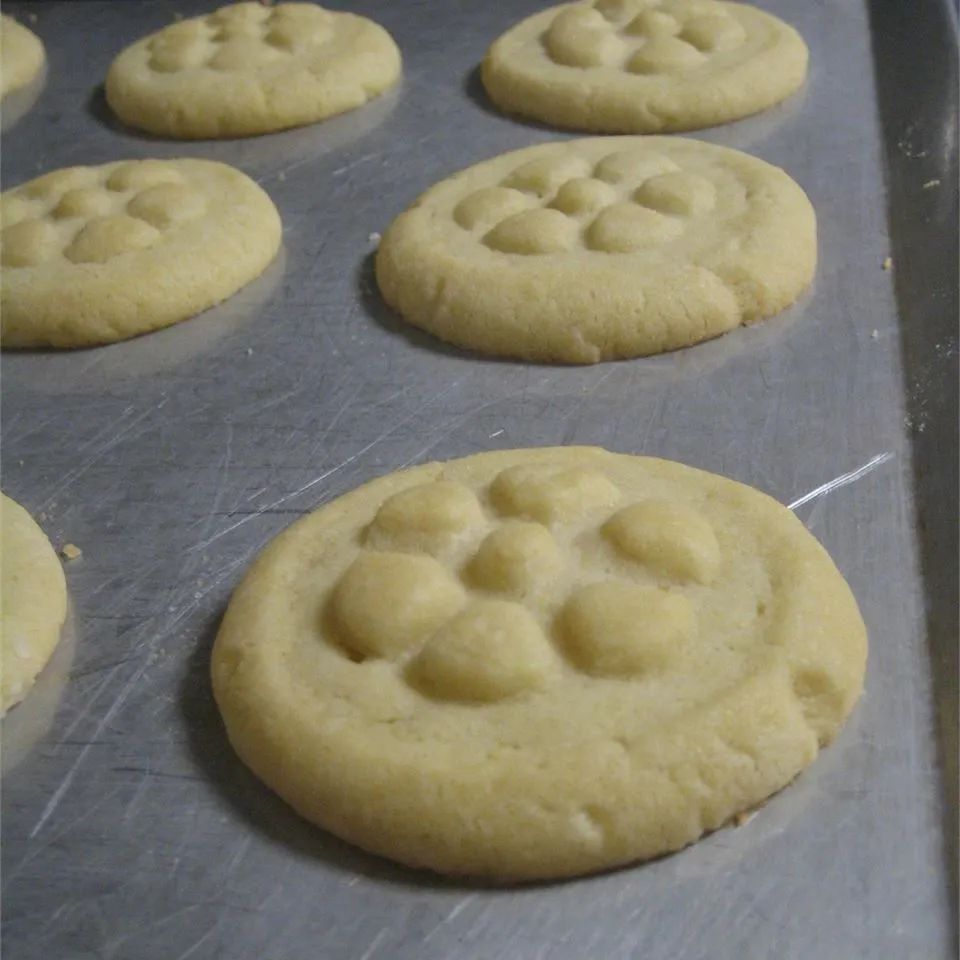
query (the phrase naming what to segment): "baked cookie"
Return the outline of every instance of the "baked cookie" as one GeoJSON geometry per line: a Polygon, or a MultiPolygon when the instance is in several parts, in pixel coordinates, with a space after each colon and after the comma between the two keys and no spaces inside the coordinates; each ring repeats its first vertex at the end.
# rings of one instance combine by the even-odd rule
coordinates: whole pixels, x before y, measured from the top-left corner
{"type": "Polygon", "coordinates": [[[812,279],[816,261],[816,218],[806,195],[782,170],[735,150],[681,138],[620,137],[548,143],[501,155],[465,170],[431,188],[388,228],[377,253],[376,274],[383,296],[406,320],[452,343],[501,356],[580,363],[658,353],[694,343],[774,314],[791,304],[812,279]]]}
{"type": "Polygon", "coordinates": [[[2,628],[0,675],[0,716],[24,697],[55,649],[66,614],[66,585],[61,565],[47,537],[23,508],[5,495],[0,494],[0,621],[2,628]]]}
{"type": "Polygon", "coordinates": [[[752,6],[709,0],[597,0],[556,6],[529,17],[500,37],[490,48],[482,65],[482,81],[493,102],[504,111],[571,129],[611,133],[648,133],[696,129],[738,119],[772,106],[796,91],[806,78],[808,51],[800,35],[783,21],[752,6]]]}
{"type": "Polygon", "coordinates": [[[283,3],[275,6],[248,1],[223,7],[210,15],[177,22],[129,46],[116,58],[108,73],[105,90],[109,105],[124,122],[156,134],[183,139],[248,136],[313,123],[360,106],[395,84],[401,72],[400,52],[389,34],[374,22],[353,14],[328,11],[313,3],[283,3]]]}
{"type": "Polygon", "coordinates": [[[42,69],[45,61],[44,49],[41,41],[34,33],[9,16],[0,15],[0,97],[28,85],[36,78],[42,69]]]}
{"type": "Polygon", "coordinates": [[[94,167],[67,167],[0,194],[0,288],[0,343],[5,347],[79,347],[124,339],[184,320],[229,297],[262,272],[278,252],[281,238],[280,216],[267,194],[243,173],[223,163],[192,159],[123,161],[94,167]]]}
{"type": "Polygon", "coordinates": [[[677,850],[785,786],[832,740],[862,690],[866,650],[865,628],[850,590],[824,550],[787,509],[754,489],[673,462],[569,447],[502,451],[418,467],[377,479],[315,511],[278,537],[255,563],[229,605],[212,654],[213,689],[231,741],[247,766],[305,817],[371,852],[444,873],[516,879],[560,877],[595,871],[677,850]]]}

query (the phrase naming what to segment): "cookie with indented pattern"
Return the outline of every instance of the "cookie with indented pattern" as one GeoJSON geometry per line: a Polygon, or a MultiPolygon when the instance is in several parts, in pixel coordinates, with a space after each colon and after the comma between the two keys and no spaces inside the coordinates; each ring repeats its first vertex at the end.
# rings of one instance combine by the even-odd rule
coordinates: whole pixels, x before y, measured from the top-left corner
{"type": "Polygon", "coordinates": [[[109,70],[105,87],[107,100],[114,112],[128,124],[161,135],[179,138],[235,137],[259,134],[312,123],[358,107],[392,87],[400,76],[401,60],[398,48],[387,32],[373,21],[353,14],[329,11],[313,3],[282,3],[275,6],[245,1],[220,8],[208,16],[179,21],[134,43],[118,56],[109,70]]]}
{"type": "Polygon", "coordinates": [[[0,307],[0,342],[5,347],[77,347],[121,340],[186,319],[227,298],[260,274],[278,253],[282,231],[277,210],[266,193],[243,173],[224,164],[201,159],[121,161],[94,167],[72,167],[50,173],[0,194],[0,307]]]}
{"type": "Polygon", "coordinates": [[[686,346],[774,314],[791,304],[811,281],[816,265],[816,216],[803,190],[782,170],[739,151],[676,137],[617,137],[548,143],[497,156],[436,184],[390,225],[377,252],[376,275],[383,298],[411,323],[453,343],[495,355],[578,363],[651,354],[686,346]]]}
{"type": "Polygon", "coordinates": [[[234,748],[257,775],[307,818],[362,847],[410,865],[450,873],[512,879],[559,877],[594,871],[676,850],[787,785],[832,740],[862,690],[866,635],[855,601],[828,555],[790,511],[752,488],[671,462],[572,447],[501,451],[401,471],[370,482],[301,519],[265,550],[232,598],[212,653],[213,690],[234,748]]]}
{"type": "Polygon", "coordinates": [[[0,494],[0,652],[3,656],[0,660],[0,716],[23,698],[55,650],[66,615],[67,600],[64,574],[59,560],[46,536],[26,510],[7,496],[0,494]]]}
{"type": "Polygon", "coordinates": [[[27,86],[38,77],[45,63],[45,56],[43,44],[33,32],[9,16],[0,15],[0,96],[27,86]]]}
{"type": "Polygon", "coordinates": [[[797,90],[806,78],[808,51],[800,35],[785,22],[752,6],[715,0],[588,0],[550,8],[530,17],[510,29],[491,46],[482,64],[482,79],[489,96],[502,110],[567,128],[608,133],[650,133],[696,129],[737,119],[773,106],[797,90]]]}

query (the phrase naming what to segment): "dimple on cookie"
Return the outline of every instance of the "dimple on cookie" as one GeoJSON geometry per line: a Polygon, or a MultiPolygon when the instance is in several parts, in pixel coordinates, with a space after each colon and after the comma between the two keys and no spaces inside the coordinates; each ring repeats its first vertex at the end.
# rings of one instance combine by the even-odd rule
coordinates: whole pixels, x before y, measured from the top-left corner
{"type": "Polygon", "coordinates": [[[329,11],[313,3],[282,3],[274,6],[245,1],[221,8],[207,16],[180,21],[140,40],[124,50],[110,68],[105,87],[108,104],[125,123],[154,133],[177,138],[233,137],[259,134],[312,123],[358,107],[397,83],[401,68],[400,52],[388,33],[371,20],[352,14],[329,11]]]}
{"type": "Polygon", "coordinates": [[[588,0],[550,8],[530,17],[510,29],[491,46],[482,64],[482,80],[490,97],[502,110],[567,128],[608,133],[651,133],[695,129],[738,119],[776,104],[797,90],[806,78],[808,51],[800,35],[785,22],[752,6],[715,0],[588,0]]]}
{"type": "Polygon", "coordinates": [[[0,194],[0,274],[2,278],[0,343],[5,347],[75,347],[111,342],[144,333],[191,317],[228,297],[259,275],[277,254],[281,236],[280,218],[269,196],[243,173],[222,163],[191,159],[122,161],[95,167],[72,167],[50,173],[0,194]]]}
{"type": "Polygon", "coordinates": [[[431,188],[388,228],[377,252],[376,275],[383,297],[411,323],[453,343],[495,355],[578,363],[651,354],[686,346],[774,314],[791,304],[811,281],[816,265],[816,217],[804,192],[784,171],[739,151],[676,137],[615,137],[548,143],[498,156],[467,169],[431,188]]]}
{"type": "Polygon", "coordinates": [[[307,818],[364,848],[413,866],[498,879],[562,878],[675,851],[782,788],[832,740],[860,694],[867,642],[856,602],[826,552],[788,510],[752,488],[675,463],[573,447],[502,451],[414,468],[370,482],[302,519],[266,549],[232,599],[213,650],[213,688],[233,746],[255,773],[307,818]]]}

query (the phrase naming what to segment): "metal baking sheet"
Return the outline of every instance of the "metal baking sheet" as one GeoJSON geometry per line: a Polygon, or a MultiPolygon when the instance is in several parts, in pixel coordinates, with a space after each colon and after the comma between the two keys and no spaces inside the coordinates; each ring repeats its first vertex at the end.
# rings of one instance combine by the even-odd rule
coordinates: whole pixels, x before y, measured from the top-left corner
{"type": "Polygon", "coordinates": [[[934,959],[955,955],[952,799],[941,766],[956,750],[956,60],[954,11],[942,1],[760,0],[796,25],[810,43],[813,69],[806,89],[777,110],[696,136],[750,151],[787,169],[806,188],[819,213],[821,263],[813,292],[780,318],[670,356],[577,369],[490,361],[446,347],[397,323],[376,296],[369,255],[388,221],[434,180],[497,152],[568,135],[499,117],[485,102],[474,70],[490,39],[541,4],[535,0],[359,1],[348,6],[386,25],[405,52],[402,87],[357,113],[301,130],[235,142],[175,143],[139,136],[112,121],[99,85],[115,52],[141,34],[211,5],[179,0],[142,3],[5,3],[46,41],[50,73],[35,105],[3,135],[3,177],[8,186],[55,167],[127,157],[195,155],[229,161],[253,175],[273,196],[286,223],[284,256],[244,293],[198,319],[132,342],[82,352],[3,355],[3,487],[39,518],[56,544],[77,543],[84,556],[66,566],[73,613],[64,644],[34,694],[3,723],[3,947],[6,960],[317,960],[619,960],[934,959]],[[793,506],[852,582],[872,640],[865,696],[836,745],[744,827],[722,830],[680,853],[643,866],[573,882],[493,891],[413,873],[358,852],[304,823],[247,773],[228,747],[208,689],[208,652],[226,601],[254,554],[297,516],[376,475],[413,463],[505,446],[587,443],[678,459],[756,485],[793,506]]]}

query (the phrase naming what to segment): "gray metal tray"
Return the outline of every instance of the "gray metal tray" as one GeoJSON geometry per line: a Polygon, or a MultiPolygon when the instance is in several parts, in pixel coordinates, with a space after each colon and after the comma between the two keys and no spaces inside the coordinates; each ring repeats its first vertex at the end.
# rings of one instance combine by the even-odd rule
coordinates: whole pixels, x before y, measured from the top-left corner
{"type": "Polygon", "coordinates": [[[821,264],[813,293],[779,319],[670,356],[577,369],[488,361],[447,347],[399,325],[379,301],[371,278],[372,237],[432,181],[497,152],[567,135],[501,118],[486,105],[474,69],[489,42],[538,0],[359,1],[349,6],[384,23],[405,52],[402,88],[356,114],[280,135],[230,142],[173,143],[140,137],[112,121],[98,86],[114,53],[141,34],[210,5],[181,0],[175,3],[6,3],[45,39],[51,64],[47,84],[33,108],[3,136],[3,175],[10,185],[59,166],[125,157],[195,155],[226,160],[253,174],[274,197],[285,220],[285,254],[260,281],[206,316],[131,342],[83,352],[3,355],[3,488],[37,515],[56,544],[76,542],[85,554],[66,567],[74,614],[64,643],[35,693],[3,723],[3,944],[6,960],[202,960],[448,960],[685,960],[938,958],[956,955],[950,865],[955,863],[955,772],[941,766],[956,755],[956,47],[953,11],[940,1],[768,0],[762,4],[796,24],[810,43],[813,69],[807,89],[778,110],[696,135],[747,150],[784,167],[807,189],[820,215],[821,264]],[[722,830],[679,854],[642,866],[572,883],[490,891],[415,874],[358,852],[304,823],[247,773],[228,747],[208,688],[208,653],[224,604],[254,554],[298,515],[376,475],[413,463],[505,446],[587,443],[678,459],[756,485],[791,505],[836,558],[861,603],[872,641],[865,697],[837,744],[744,827],[722,830]]]}

